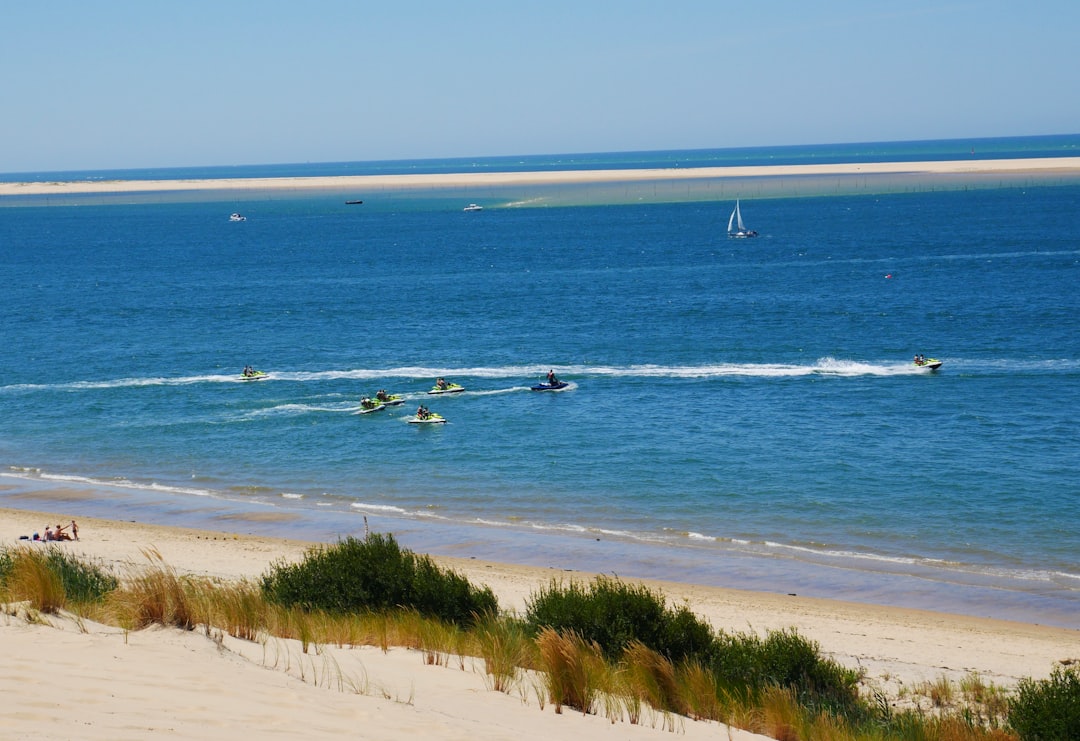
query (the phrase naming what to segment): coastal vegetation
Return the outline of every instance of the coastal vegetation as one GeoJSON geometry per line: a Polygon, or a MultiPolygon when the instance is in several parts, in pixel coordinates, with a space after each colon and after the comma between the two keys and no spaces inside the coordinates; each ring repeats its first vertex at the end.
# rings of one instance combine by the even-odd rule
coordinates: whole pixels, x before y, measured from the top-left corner
{"type": "MultiPolygon", "coordinates": [[[[524,615],[500,612],[493,592],[400,547],[391,535],[373,534],[310,550],[299,563],[275,563],[259,582],[228,582],[176,573],[154,552],[145,553],[149,562],[118,576],[102,565],[79,561],[54,546],[0,549],[0,599],[6,613],[39,622],[62,610],[78,617],[135,630],[157,624],[264,644],[295,639],[304,655],[317,654],[321,646],[402,647],[417,650],[425,663],[465,667],[470,658],[481,662],[491,690],[534,697],[539,706],[602,715],[616,722],[651,723],[675,730],[686,720],[716,720],[787,741],[806,739],[1051,739],[1080,737],[1080,673],[1076,666],[1057,666],[1048,680],[1025,680],[1012,692],[986,685],[977,675],[955,685],[943,679],[895,699],[866,684],[865,677],[824,656],[817,645],[790,629],[763,634],[718,632],[684,605],[672,606],[663,594],[607,576],[585,583],[555,581],[530,597],[524,615]]],[[[335,675],[332,663],[316,668],[312,658],[303,673],[312,683],[362,691],[370,682],[335,675]]]]}

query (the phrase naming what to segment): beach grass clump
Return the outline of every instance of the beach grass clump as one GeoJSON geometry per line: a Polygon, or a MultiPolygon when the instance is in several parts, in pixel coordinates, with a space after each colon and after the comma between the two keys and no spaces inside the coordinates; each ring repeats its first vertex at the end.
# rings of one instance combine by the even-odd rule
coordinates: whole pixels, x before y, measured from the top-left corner
{"type": "Polygon", "coordinates": [[[137,630],[156,624],[191,630],[201,623],[207,623],[212,619],[206,608],[207,603],[215,601],[213,595],[203,593],[208,590],[213,592],[213,585],[202,584],[189,577],[181,576],[155,551],[149,551],[144,554],[152,561],[151,565],[135,571],[125,582],[122,588],[110,593],[108,603],[121,626],[137,630]]]}
{"type": "Polygon", "coordinates": [[[3,583],[6,599],[12,601],[25,601],[32,609],[45,614],[55,614],[66,605],[66,599],[61,578],[49,564],[46,553],[41,550],[17,549],[11,553],[11,558],[4,565],[3,583]]]}
{"type": "Polygon", "coordinates": [[[481,615],[498,610],[497,600],[490,588],[477,589],[456,572],[441,569],[429,558],[401,548],[391,534],[370,533],[362,540],[350,537],[331,546],[310,549],[300,563],[276,562],[260,581],[264,598],[275,603],[331,612],[380,611],[406,608],[462,626],[469,626],[481,615]]]}
{"type": "Polygon", "coordinates": [[[684,606],[674,609],[668,607],[664,596],[643,585],[627,584],[615,578],[600,576],[588,584],[572,581],[566,584],[555,581],[532,596],[527,603],[525,621],[536,636],[547,627],[559,632],[571,630],[587,642],[596,642],[609,661],[617,661],[631,644],[639,643],[675,662],[708,656],[714,641],[712,628],[684,606]]]}
{"type": "Polygon", "coordinates": [[[492,690],[509,693],[516,684],[523,669],[535,668],[538,663],[536,643],[532,639],[524,623],[519,620],[489,614],[474,626],[472,633],[476,650],[484,661],[485,672],[491,679],[492,690]]]}
{"type": "Polygon", "coordinates": [[[86,562],[59,548],[54,547],[40,548],[6,548],[0,554],[0,584],[12,599],[28,601],[31,607],[43,613],[52,613],[69,606],[77,608],[100,602],[111,592],[117,588],[118,580],[96,564],[86,562]]]}
{"type": "Polygon", "coordinates": [[[1018,684],[1016,696],[1011,700],[1008,716],[1008,724],[1023,741],[1038,741],[1064,739],[1080,739],[1080,668],[1076,665],[1065,666],[1059,664],[1053,668],[1050,678],[1043,680],[1024,679],[1018,684]]]}
{"type": "Polygon", "coordinates": [[[578,710],[585,714],[593,713],[598,698],[603,690],[611,684],[610,679],[611,671],[601,648],[597,643],[588,641],[572,631],[557,631],[551,628],[543,628],[536,638],[539,666],[548,698],[557,714],[561,714],[563,706],[578,710]]]}
{"type": "Polygon", "coordinates": [[[271,622],[270,607],[263,598],[258,588],[246,580],[235,584],[221,585],[215,589],[203,591],[206,604],[204,612],[207,616],[206,622],[221,628],[230,635],[241,640],[256,641],[267,629],[271,622]]]}

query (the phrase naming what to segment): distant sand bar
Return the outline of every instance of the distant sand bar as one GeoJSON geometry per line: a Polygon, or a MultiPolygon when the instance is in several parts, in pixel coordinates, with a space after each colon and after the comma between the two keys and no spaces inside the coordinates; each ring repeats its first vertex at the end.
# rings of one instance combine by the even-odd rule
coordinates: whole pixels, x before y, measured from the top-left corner
{"type": "Polygon", "coordinates": [[[174,180],[91,180],[56,182],[20,182],[0,183],[0,196],[37,196],[46,195],[143,193],[189,191],[277,191],[328,190],[357,192],[402,189],[438,189],[645,182],[819,176],[922,175],[1019,175],[1068,177],[1080,176],[1080,157],[972,160],[724,167],[520,172],[453,173],[316,177],[241,178],[174,180]]]}

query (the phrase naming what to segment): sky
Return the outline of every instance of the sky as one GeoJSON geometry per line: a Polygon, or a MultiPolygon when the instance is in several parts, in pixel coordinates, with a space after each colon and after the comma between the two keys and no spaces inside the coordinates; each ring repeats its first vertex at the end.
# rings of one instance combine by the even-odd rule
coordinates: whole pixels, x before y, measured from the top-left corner
{"type": "Polygon", "coordinates": [[[524,1],[322,0],[100,0],[0,0],[0,173],[551,154],[1080,133],[1080,4],[1074,0],[838,0],[569,0],[524,1]]]}

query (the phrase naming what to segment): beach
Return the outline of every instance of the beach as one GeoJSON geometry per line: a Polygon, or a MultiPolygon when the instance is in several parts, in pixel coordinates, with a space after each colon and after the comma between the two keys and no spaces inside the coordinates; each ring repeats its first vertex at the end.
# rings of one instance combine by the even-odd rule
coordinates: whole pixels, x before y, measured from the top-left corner
{"type": "MultiPolygon", "coordinates": [[[[182,738],[224,738],[251,732],[267,738],[292,738],[299,734],[345,733],[387,739],[404,739],[418,733],[431,739],[662,738],[674,731],[684,738],[715,738],[729,733],[712,723],[647,716],[639,726],[571,712],[556,714],[549,703],[542,707],[533,689],[501,694],[485,684],[482,661],[426,666],[422,653],[405,649],[327,648],[316,656],[287,641],[252,643],[225,637],[219,643],[202,632],[155,628],[132,632],[62,616],[49,616],[32,624],[6,613],[0,621],[0,652],[7,657],[0,690],[5,698],[4,725],[11,733],[42,732],[61,738],[109,739],[142,738],[151,733],[182,738]]],[[[897,701],[920,684],[946,678],[957,681],[976,673],[985,683],[1012,688],[1023,677],[1045,678],[1057,662],[1080,660],[1080,635],[1075,630],[941,613],[657,581],[643,582],[727,632],[756,632],[792,628],[820,645],[822,652],[847,667],[864,669],[867,684],[897,701]]],[[[274,562],[299,560],[312,543],[231,532],[218,532],[78,517],[79,540],[56,546],[124,574],[156,554],[177,572],[226,580],[257,579],[274,562]]],[[[522,612],[530,595],[553,580],[590,580],[590,573],[437,556],[437,563],[495,591],[502,609],[522,612]]],[[[73,516],[60,507],[47,511],[0,509],[0,542],[9,547],[49,525],[69,523],[73,516]]],[[[732,729],[730,739],[759,738],[732,729]]]]}
{"type": "Polygon", "coordinates": [[[0,196],[45,196],[197,191],[345,191],[365,192],[424,188],[445,189],[578,184],[644,183],[667,181],[714,180],[738,180],[746,178],[801,178],[857,176],[1009,176],[1058,177],[1080,174],[1080,157],[986,159],[910,162],[845,163],[829,164],[638,169],[604,169],[521,172],[444,173],[308,177],[238,178],[159,180],[90,180],[23,182],[0,182],[0,196]]]}

